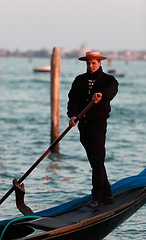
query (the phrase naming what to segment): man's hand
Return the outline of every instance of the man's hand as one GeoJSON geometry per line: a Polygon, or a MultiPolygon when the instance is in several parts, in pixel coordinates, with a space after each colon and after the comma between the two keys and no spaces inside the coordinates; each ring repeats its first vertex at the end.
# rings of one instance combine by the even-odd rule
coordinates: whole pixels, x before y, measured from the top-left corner
{"type": "Polygon", "coordinates": [[[73,127],[78,123],[73,121],[77,118],[74,116],[70,118],[69,123],[70,126],[73,127]]]}
{"type": "Polygon", "coordinates": [[[102,93],[95,93],[94,95],[93,93],[92,99],[94,102],[95,103],[99,102],[100,101],[102,97],[102,93]]]}

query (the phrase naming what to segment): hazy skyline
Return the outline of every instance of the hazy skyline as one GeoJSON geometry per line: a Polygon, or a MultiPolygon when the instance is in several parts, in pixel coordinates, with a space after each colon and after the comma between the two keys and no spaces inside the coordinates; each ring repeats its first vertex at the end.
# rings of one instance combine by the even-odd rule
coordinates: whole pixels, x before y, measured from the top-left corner
{"type": "Polygon", "coordinates": [[[0,0],[0,49],[4,49],[14,50],[18,49],[23,51],[31,49],[34,50],[45,48],[46,49],[51,49],[55,46],[70,49],[79,49],[84,42],[92,49],[103,50],[142,50],[146,49],[146,33],[145,29],[146,17],[145,11],[146,7],[146,0],[141,0],[137,1],[131,0],[89,0],[91,1],[83,0],[73,0],[75,1],[65,0],[52,1],[48,0],[0,0]]]}

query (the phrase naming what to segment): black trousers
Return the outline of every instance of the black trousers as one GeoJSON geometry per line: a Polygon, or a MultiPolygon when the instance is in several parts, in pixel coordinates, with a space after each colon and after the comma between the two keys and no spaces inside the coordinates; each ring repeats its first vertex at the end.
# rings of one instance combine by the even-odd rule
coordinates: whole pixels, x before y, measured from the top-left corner
{"type": "Polygon", "coordinates": [[[101,202],[107,197],[112,195],[110,184],[108,180],[106,170],[104,165],[105,155],[105,143],[106,135],[107,123],[106,119],[101,119],[103,120],[93,121],[80,121],[78,125],[78,126],[80,133],[80,140],[86,151],[88,159],[92,169],[92,187],[93,185],[92,192],[92,199],[101,202]]]}

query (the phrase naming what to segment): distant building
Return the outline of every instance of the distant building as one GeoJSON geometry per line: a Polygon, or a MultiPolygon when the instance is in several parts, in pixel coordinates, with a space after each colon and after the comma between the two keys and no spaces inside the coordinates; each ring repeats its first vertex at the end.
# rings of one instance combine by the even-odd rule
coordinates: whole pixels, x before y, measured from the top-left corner
{"type": "Polygon", "coordinates": [[[7,50],[2,49],[1,51],[0,49],[0,56],[2,57],[7,56],[7,50]]]}
{"type": "MultiPolygon", "coordinates": [[[[108,60],[122,60],[126,62],[132,61],[135,60],[142,60],[146,61],[146,50],[136,51],[124,50],[126,51],[103,51],[102,50],[101,55],[106,56],[108,60]]],[[[44,58],[50,58],[52,54],[52,49],[48,50],[43,48],[44,49],[36,50],[30,50],[23,52],[22,52],[17,49],[15,51],[11,51],[4,49],[0,49],[0,57],[18,57],[37,58],[35,57],[44,58]]],[[[64,48],[60,48],[60,54],[62,58],[67,58],[65,59],[73,58],[77,58],[81,56],[84,56],[90,49],[88,45],[84,43],[85,44],[82,44],[80,49],[76,49],[70,50],[70,51],[64,48]]],[[[94,50],[90,50],[92,51],[94,51],[94,50]]]]}
{"type": "Polygon", "coordinates": [[[68,54],[68,50],[64,48],[60,48],[59,51],[60,49],[60,54],[63,58],[67,56],[65,55],[68,54]]]}
{"type": "Polygon", "coordinates": [[[91,51],[90,50],[89,46],[85,43],[81,45],[81,51],[80,52],[81,56],[84,56],[86,53],[87,52],[91,51]]]}

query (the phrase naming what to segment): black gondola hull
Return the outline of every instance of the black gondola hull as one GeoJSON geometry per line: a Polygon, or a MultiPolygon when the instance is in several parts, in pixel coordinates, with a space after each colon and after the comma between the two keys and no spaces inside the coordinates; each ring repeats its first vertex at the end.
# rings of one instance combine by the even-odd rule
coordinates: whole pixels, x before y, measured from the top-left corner
{"type": "MultiPolygon", "coordinates": [[[[115,203],[101,206],[100,210],[98,211],[93,210],[85,206],[83,206],[78,209],[71,212],[60,215],[53,218],[44,218],[41,220],[30,221],[30,222],[14,224],[11,230],[12,232],[11,237],[15,231],[18,235],[16,236],[23,240],[34,239],[41,239],[46,240],[44,239],[63,240],[77,240],[75,239],[94,240],[102,239],[105,237],[117,227],[126,220],[130,217],[139,209],[145,204],[146,200],[146,188],[144,187],[127,192],[119,195],[115,197],[115,203]],[[57,225],[60,220],[60,227],[51,229],[51,220],[55,219],[57,225]],[[22,237],[21,228],[26,234],[28,230],[29,231],[35,230],[33,234],[26,236],[22,237]],[[71,224],[71,221],[76,222],[75,224],[71,224]],[[20,229],[21,236],[18,234],[20,229]],[[61,224],[64,224],[64,227],[61,227],[61,224]],[[66,225],[68,221],[68,226],[66,225]]],[[[10,231],[9,234],[10,237],[10,231]]]]}

